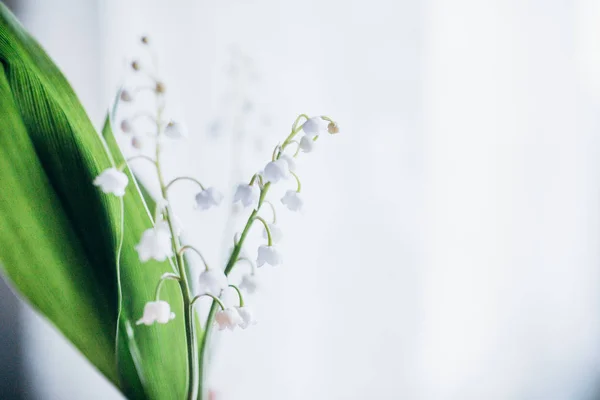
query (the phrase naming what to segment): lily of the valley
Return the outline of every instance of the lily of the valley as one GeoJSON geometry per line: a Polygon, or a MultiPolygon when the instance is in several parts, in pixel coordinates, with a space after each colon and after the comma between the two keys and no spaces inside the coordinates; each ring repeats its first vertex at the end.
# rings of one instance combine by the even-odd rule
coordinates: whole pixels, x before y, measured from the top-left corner
{"type": "Polygon", "coordinates": [[[321,117],[317,116],[318,117],[313,117],[309,119],[302,125],[302,130],[306,133],[304,134],[311,136],[315,136],[327,132],[327,126],[325,121],[321,117]]]}
{"type": "Polygon", "coordinates": [[[256,204],[259,198],[260,194],[260,190],[258,186],[253,184],[254,185],[245,184],[243,183],[238,185],[234,197],[234,203],[238,201],[242,203],[244,207],[247,207],[256,204]]]}
{"type": "Polygon", "coordinates": [[[311,137],[307,136],[303,136],[299,142],[299,146],[302,151],[306,153],[309,153],[313,151],[315,147],[315,143],[316,143],[311,137]]]}
{"type": "Polygon", "coordinates": [[[237,307],[237,311],[240,317],[240,322],[238,323],[241,328],[245,329],[251,325],[255,325],[256,324],[256,320],[254,319],[252,310],[248,307],[247,306],[243,306],[241,307],[237,307]]]}
{"type": "Polygon", "coordinates": [[[243,322],[242,318],[238,312],[235,308],[226,308],[228,309],[218,311],[215,316],[215,320],[218,326],[219,330],[229,329],[230,330],[234,330],[236,326],[243,322]]]}
{"type": "Polygon", "coordinates": [[[285,179],[289,177],[290,173],[289,165],[285,159],[280,158],[270,162],[265,166],[263,175],[266,181],[276,183],[282,179],[285,179]]]}
{"type": "Polygon", "coordinates": [[[244,290],[251,294],[255,293],[259,285],[258,286],[258,281],[255,274],[247,274],[242,277],[241,283],[237,286],[242,290],[244,290]]]}
{"type": "Polygon", "coordinates": [[[206,210],[219,205],[223,199],[223,195],[219,192],[213,187],[208,188],[203,190],[196,195],[195,199],[197,207],[201,210],[206,210]]]}
{"type": "Polygon", "coordinates": [[[175,314],[171,312],[170,306],[167,302],[163,301],[152,301],[145,304],[142,318],[137,321],[136,324],[153,325],[156,321],[157,323],[166,324],[171,320],[175,318],[175,314]]]}
{"type": "Polygon", "coordinates": [[[151,259],[159,261],[163,261],[172,256],[173,254],[171,242],[171,233],[167,222],[163,220],[156,223],[154,227],[146,230],[142,235],[142,237],[139,243],[135,248],[139,255],[140,261],[145,262],[151,259]]]}
{"type": "Polygon", "coordinates": [[[281,203],[285,205],[292,211],[300,211],[303,206],[303,200],[298,192],[293,190],[288,190],[285,194],[283,198],[281,199],[281,203]]]}
{"type": "Polygon", "coordinates": [[[276,249],[274,246],[265,245],[261,245],[258,249],[257,266],[261,268],[264,264],[268,264],[272,266],[279,266],[282,262],[282,257],[280,253],[276,249]]]}
{"type": "Polygon", "coordinates": [[[219,296],[223,290],[225,290],[228,286],[228,281],[227,277],[221,269],[207,269],[200,274],[199,279],[199,294],[210,294],[215,296],[219,296]]]}
{"type": "MultiPolygon", "coordinates": [[[[282,231],[277,224],[271,223],[273,224],[268,224],[269,230],[271,234],[271,238],[273,243],[277,243],[280,242],[283,237],[283,233],[282,231]]],[[[263,236],[266,240],[268,237],[267,230],[263,228],[263,236]]]]}
{"type": "Polygon", "coordinates": [[[98,176],[94,179],[93,184],[99,187],[105,193],[111,193],[118,197],[124,196],[126,187],[128,183],[128,178],[126,174],[116,168],[112,167],[105,170],[98,176]]]}

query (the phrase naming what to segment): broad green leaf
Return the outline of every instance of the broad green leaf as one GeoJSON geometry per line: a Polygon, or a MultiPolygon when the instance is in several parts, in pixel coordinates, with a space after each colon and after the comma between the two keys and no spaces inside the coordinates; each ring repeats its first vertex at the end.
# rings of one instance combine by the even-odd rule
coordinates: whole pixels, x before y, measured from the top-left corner
{"type": "MultiPolygon", "coordinates": [[[[168,263],[140,263],[134,248],[143,231],[151,226],[151,221],[144,209],[143,199],[134,184],[130,184],[124,200],[124,216],[119,199],[102,193],[92,185],[93,178],[112,163],[101,140],[67,81],[41,48],[24,30],[0,2],[0,184],[0,261],[5,274],[17,290],[58,328],[92,363],[130,398],[177,399],[184,397],[187,370],[181,304],[176,285],[166,284],[161,297],[170,302],[178,317],[168,325],[135,327],[135,320],[141,316],[145,302],[153,299],[155,286],[161,274],[171,270],[168,263]],[[122,295],[119,329],[121,339],[115,356],[117,321],[119,313],[119,287],[122,295]],[[119,245],[122,238],[123,247],[119,257],[119,245]]],[[[123,162],[119,152],[113,152],[117,163],[123,162]]]]}

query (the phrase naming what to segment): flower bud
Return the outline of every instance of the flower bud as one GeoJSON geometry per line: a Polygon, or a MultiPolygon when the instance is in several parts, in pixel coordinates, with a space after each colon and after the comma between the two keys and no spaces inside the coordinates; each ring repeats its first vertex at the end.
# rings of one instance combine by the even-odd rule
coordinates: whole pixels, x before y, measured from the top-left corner
{"type": "Polygon", "coordinates": [[[132,132],[133,128],[133,127],[130,121],[126,119],[125,119],[121,121],[120,126],[121,130],[125,133],[129,133],[132,132]]]}
{"type": "Polygon", "coordinates": [[[156,93],[162,94],[165,93],[166,89],[166,87],[164,83],[159,81],[159,82],[156,83],[155,89],[156,93]]]}
{"type": "Polygon", "coordinates": [[[132,93],[125,89],[123,89],[120,94],[120,99],[125,102],[130,102],[134,100],[133,97],[132,93]]]}
{"type": "Polygon", "coordinates": [[[327,128],[329,133],[331,134],[335,134],[339,133],[339,128],[337,124],[333,122],[330,122],[327,128]]]}

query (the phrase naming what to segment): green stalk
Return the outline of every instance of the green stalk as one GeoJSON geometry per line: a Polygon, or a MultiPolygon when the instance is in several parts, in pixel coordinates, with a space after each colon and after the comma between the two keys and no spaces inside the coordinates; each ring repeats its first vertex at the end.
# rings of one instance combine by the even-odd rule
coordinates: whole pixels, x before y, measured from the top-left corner
{"type": "MultiPolygon", "coordinates": [[[[186,336],[188,367],[188,387],[187,400],[196,400],[198,391],[198,383],[196,367],[198,365],[197,358],[198,353],[193,310],[191,302],[191,294],[184,262],[183,254],[180,254],[181,244],[176,234],[173,224],[168,203],[165,210],[165,217],[168,223],[172,239],[172,245],[175,251],[177,268],[180,278],[179,283],[183,300],[185,330],[186,336]]],[[[167,189],[160,165],[160,146],[157,142],[156,151],[156,168],[162,196],[168,202],[167,189]]],[[[160,124],[161,112],[157,112],[157,127],[160,137],[161,128],[160,124]]]]}
{"type": "MultiPolygon", "coordinates": [[[[235,265],[240,253],[244,242],[264,202],[264,199],[271,184],[269,181],[262,189],[257,208],[252,212],[247,222],[238,242],[235,246],[224,271],[225,275],[229,275],[234,266],[235,265]]],[[[204,380],[205,362],[208,339],[211,331],[210,327],[212,326],[217,309],[219,308],[217,303],[213,300],[206,322],[206,329],[200,345],[199,362],[200,362],[199,375],[199,381],[200,387],[198,399],[203,400],[205,399],[206,389],[204,386],[204,380]]]]}

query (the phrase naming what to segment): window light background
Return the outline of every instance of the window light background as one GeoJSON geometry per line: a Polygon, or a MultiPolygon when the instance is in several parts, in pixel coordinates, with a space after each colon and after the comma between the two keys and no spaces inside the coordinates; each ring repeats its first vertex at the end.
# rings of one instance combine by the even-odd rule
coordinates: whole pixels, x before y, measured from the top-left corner
{"type": "MultiPolygon", "coordinates": [[[[210,381],[219,399],[492,399],[593,399],[600,396],[599,122],[600,58],[598,48],[600,5],[592,0],[462,0],[394,1],[322,0],[120,1],[16,1],[19,16],[66,73],[98,127],[122,78],[127,56],[136,52],[135,37],[146,32],[155,40],[176,110],[184,117],[192,135],[185,144],[172,145],[167,162],[168,175],[190,174],[226,190],[264,165],[273,145],[284,138],[297,113],[328,114],[340,122],[341,134],[320,139],[317,152],[301,158],[299,167],[307,207],[300,217],[280,209],[279,216],[285,230],[284,267],[260,269],[263,288],[251,301],[261,321],[254,329],[219,335],[210,381]],[[236,54],[247,54],[259,79],[244,82],[254,110],[248,115],[239,116],[241,85],[227,72],[236,54]],[[229,118],[215,130],[217,119],[229,118]]],[[[119,399],[118,395],[46,322],[23,309],[27,379],[31,399],[119,399]]],[[[206,213],[194,212],[190,206],[193,187],[181,186],[174,205],[185,224],[187,239],[202,249],[214,264],[222,261],[234,229],[223,230],[230,207],[206,213]]],[[[141,163],[136,169],[151,186],[152,177],[141,163]]],[[[253,256],[258,238],[245,250],[253,256]]]]}

